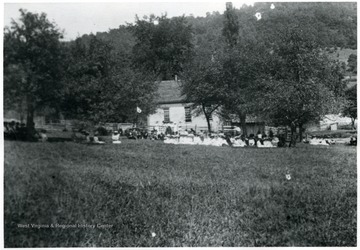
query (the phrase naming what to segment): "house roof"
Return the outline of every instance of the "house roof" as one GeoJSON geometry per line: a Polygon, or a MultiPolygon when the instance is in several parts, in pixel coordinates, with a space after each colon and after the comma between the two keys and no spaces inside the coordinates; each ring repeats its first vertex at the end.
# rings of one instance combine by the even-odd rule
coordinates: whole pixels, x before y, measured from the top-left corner
{"type": "Polygon", "coordinates": [[[158,96],[156,102],[159,104],[184,103],[186,102],[185,98],[186,99],[185,95],[181,95],[181,90],[180,81],[170,80],[166,81],[161,81],[159,84],[157,94],[158,92],[158,96]]]}

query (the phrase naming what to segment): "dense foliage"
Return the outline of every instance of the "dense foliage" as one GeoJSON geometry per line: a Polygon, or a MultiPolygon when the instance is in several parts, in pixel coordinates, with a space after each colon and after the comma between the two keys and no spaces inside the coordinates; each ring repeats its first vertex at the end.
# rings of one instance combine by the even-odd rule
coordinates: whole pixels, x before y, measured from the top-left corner
{"type": "MultiPolygon", "coordinates": [[[[218,69],[209,73],[208,80],[199,81],[199,76],[206,74],[206,70],[195,66],[193,61],[189,63],[191,70],[183,72],[183,78],[189,82],[184,82],[184,93],[194,98],[194,93],[199,93],[197,100],[204,100],[204,95],[193,89],[212,89],[212,101],[217,95],[217,104],[221,104],[221,112],[225,120],[235,116],[242,124],[243,131],[246,135],[246,114],[254,114],[260,116],[271,124],[299,128],[308,122],[319,121],[324,114],[331,113],[339,113],[344,105],[344,93],[346,86],[344,81],[345,67],[340,63],[329,59],[326,51],[328,47],[344,45],[327,38],[336,25],[328,20],[333,17],[320,18],[316,15],[325,16],[324,9],[328,9],[330,13],[337,10],[346,16],[345,20],[337,15],[332,16],[338,19],[338,27],[345,25],[353,27],[352,17],[357,16],[354,12],[340,5],[299,3],[295,4],[291,3],[275,4],[275,9],[270,9],[270,3],[255,4],[255,6],[245,6],[239,10],[234,9],[229,2],[222,20],[223,24],[221,29],[222,39],[219,39],[217,50],[207,45],[207,53],[201,46],[195,47],[195,56],[197,61],[202,61],[202,65],[212,65],[218,69]],[[259,21],[254,17],[255,13],[262,13],[259,21]],[[210,82],[217,81],[216,85],[210,82]]],[[[353,70],[356,60],[353,55],[349,61],[350,70],[353,70]]],[[[347,46],[353,46],[352,39],[351,33],[347,39],[347,46]]],[[[209,28],[208,33],[213,35],[214,30],[209,28]]]]}
{"type": "Polygon", "coordinates": [[[34,114],[36,110],[40,110],[47,106],[58,108],[57,101],[60,96],[60,92],[62,88],[61,81],[63,71],[62,62],[64,58],[63,49],[59,40],[63,36],[56,26],[48,20],[46,14],[34,14],[21,9],[20,10],[21,15],[19,24],[13,21],[11,27],[5,29],[4,38],[4,92],[5,108],[19,108],[27,113],[27,119],[28,137],[30,139],[34,131],[34,114]]]}
{"type": "Polygon", "coordinates": [[[330,60],[326,54],[321,50],[321,46],[317,41],[311,24],[305,22],[300,25],[296,24],[274,28],[275,37],[271,34],[267,37],[275,42],[269,59],[265,60],[266,62],[265,72],[267,73],[263,79],[258,79],[257,86],[261,90],[256,92],[257,95],[255,107],[263,117],[267,117],[270,121],[276,125],[285,125],[291,127],[294,131],[297,127],[301,127],[305,124],[312,121],[317,121],[326,114],[333,113],[339,113],[342,107],[344,92],[346,86],[343,80],[344,71],[340,63],[330,60]]]}
{"type": "Polygon", "coordinates": [[[166,80],[173,79],[175,74],[179,74],[182,70],[182,64],[186,62],[191,55],[192,49],[192,45],[191,41],[192,31],[191,26],[187,24],[186,18],[184,16],[180,17],[167,18],[166,15],[159,17],[151,16],[142,20],[137,17],[134,25],[130,25],[129,28],[132,32],[136,40],[133,50],[133,59],[135,66],[157,75],[160,80],[166,80]]]}
{"type": "Polygon", "coordinates": [[[136,122],[154,110],[153,96],[154,96],[156,87],[155,78],[148,74],[144,74],[140,71],[130,67],[128,55],[126,50],[115,50],[109,42],[101,40],[92,35],[87,43],[80,38],[69,45],[68,52],[67,75],[65,81],[65,85],[63,99],[63,109],[67,117],[91,121],[95,124],[102,122],[136,122]],[[144,112],[140,114],[136,113],[136,107],[140,107],[144,112]]]}
{"type": "Polygon", "coordinates": [[[345,91],[346,103],[346,104],[343,110],[343,115],[346,116],[350,117],[352,120],[352,126],[355,130],[356,129],[355,125],[355,121],[357,118],[357,85],[354,85],[345,91]]]}
{"type": "MultiPolygon", "coordinates": [[[[5,109],[15,108],[27,111],[30,125],[35,110],[53,107],[67,117],[90,121],[94,123],[114,121],[137,122],[155,110],[154,99],[157,87],[155,80],[173,79],[175,75],[181,75],[183,82],[183,91],[194,104],[200,105],[208,119],[214,111],[219,112],[226,118],[233,114],[244,124],[247,113],[262,116],[272,123],[299,126],[309,121],[317,120],[327,112],[339,110],[344,103],[345,85],[342,80],[346,67],[327,58],[328,51],[333,48],[356,48],[356,3],[275,3],[275,8],[270,8],[271,3],[260,3],[236,9],[229,2],[224,13],[207,13],[206,17],[184,16],[169,18],[165,15],[136,18],[134,23],[120,26],[107,32],[85,35],[70,42],[60,42],[61,35],[56,26],[48,21],[45,14],[40,15],[22,11],[19,23],[13,22],[12,27],[5,30],[4,41],[4,85],[5,109]],[[286,102],[288,111],[278,108],[286,102]],[[139,114],[134,111],[139,106],[143,112],[139,114]],[[261,13],[258,21],[254,13],[261,13]]],[[[356,74],[356,54],[349,57],[347,70],[356,74]]]]}
{"type": "Polygon", "coordinates": [[[349,55],[349,57],[347,62],[348,62],[349,71],[352,73],[357,73],[357,56],[356,54],[353,54],[349,55]]]}

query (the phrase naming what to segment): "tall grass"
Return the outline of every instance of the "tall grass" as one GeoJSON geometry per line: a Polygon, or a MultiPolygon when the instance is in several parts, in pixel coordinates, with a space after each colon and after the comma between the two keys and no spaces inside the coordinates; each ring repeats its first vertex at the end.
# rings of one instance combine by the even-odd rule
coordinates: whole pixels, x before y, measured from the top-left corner
{"type": "Polygon", "coordinates": [[[46,143],[5,142],[5,186],[4,190],[5,208],[5,247],[77,247],[96,246],[100,247],[213,246],[356,246],[356,148],[341,146],[326,148],[303,145],[297,148],[256,149],[178,145],[168,145],[154,141],[125,141],[119,145],[89,146],[70,142],[46,143]],[[18,224],[112,224],[112,228],[40,228],[19,228],[18,224]],[[284,178],[288,172],[291,176],[291,181],[284,178]]]}

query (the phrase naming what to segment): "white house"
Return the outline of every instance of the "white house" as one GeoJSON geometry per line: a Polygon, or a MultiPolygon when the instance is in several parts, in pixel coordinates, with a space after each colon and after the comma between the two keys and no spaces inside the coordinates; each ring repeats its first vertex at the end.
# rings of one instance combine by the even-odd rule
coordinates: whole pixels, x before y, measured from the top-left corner
{"type": "MultiPolygon", "coordinates": [[[[202,131],[208,130],[206,118],[205,118],[204,114],[196,115],[194,111],[191,107],[193,103],[186,102],[184,95],[181,95],[181,90],[180,81],[174,80],[169,80],[160,82],[158,90],[158,97],[157,102],[158,106],[155,113],[149,116],[147,123],[149,127],[159,128],[157,129],[163,130],[170,125],[175,128],[181,130],[189,129],[193,129],[197,131],[204,130],[202,131]]],[[[221,130],[223,124],[220,118],[214,113],[210,122],[211,124],[211,130],[216,131],[221,130]]]]}

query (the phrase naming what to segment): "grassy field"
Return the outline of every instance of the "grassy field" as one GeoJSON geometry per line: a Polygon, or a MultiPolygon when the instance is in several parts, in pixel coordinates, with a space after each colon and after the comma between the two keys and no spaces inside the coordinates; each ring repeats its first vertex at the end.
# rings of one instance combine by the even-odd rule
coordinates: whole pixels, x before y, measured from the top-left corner
{"type": "Polygon", "coordinates": [[[45,143],[5,142],[5,176],[4,199],[5,247],[80,247],[95,246],[99,247],[214,246],[356,246],[356,226],[357,188],[356,147],[340,145],[325,147],[299,144],[298,148],[283,148],[257,149],[180,145],[168,145],[155,141],[125,141],[119,145],[86,145],[69,142],[45,143]],[[112,228],[32,228],[31,224],[51,225],[56,223],[61,225],[94,224],[111,224],[112,228]],[[29,228],[20,228],[19,224],[29,224],[29,228]],[[290,181],[285,175],[290,174],[290,181]]]}

